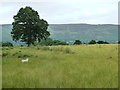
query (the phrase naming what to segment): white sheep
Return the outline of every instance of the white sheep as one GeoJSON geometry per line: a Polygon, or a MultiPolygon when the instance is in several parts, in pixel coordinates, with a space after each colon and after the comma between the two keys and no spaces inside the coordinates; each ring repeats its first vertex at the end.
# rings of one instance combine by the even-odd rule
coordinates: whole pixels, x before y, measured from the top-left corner
{"type": "Polygon", "coordinates": [[[27,62],[28,62],[29,59],[27,57],[26,59],[22,59],[21,61],[22,63],[27,62]]]}

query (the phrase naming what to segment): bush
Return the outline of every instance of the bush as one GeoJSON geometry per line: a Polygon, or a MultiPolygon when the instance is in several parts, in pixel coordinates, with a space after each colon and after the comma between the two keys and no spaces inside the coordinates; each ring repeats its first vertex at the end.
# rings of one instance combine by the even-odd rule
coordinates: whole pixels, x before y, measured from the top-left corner
{"type": "Polygon", "coordinates": [[[39,45],[38,44],[44,46],[51,46],[53,41],[51,38],[47,38],[45,41],[45,39],[41,40],[41,42],[37,44],[35,45],[39,45]]]}
{"type": "Polygon", "coordinates": [[[4,53],[3,52],[2,57],[6,57],[8,54],[9,53],[4,53]]]}
{"type": "Polygon", "coordinates": [[[118,41],[118,44],[120,44],[120,41],[118,41]]]}
{"type": "Polygon", "coordinates": [[[69,45],[67,43],[59,40],[53,40],[50,38],[45,39],[47,40],[42,40],[39,44],[43,46],[47,46],[58,45],[69,45]]]}
{"type": "Polygon", "coordinates": [[[13,44],[9,42],[3,42],[2,45],[2,47],[13,47],[13,44]]]}
{"type": "Polygon", "coordinates": [[[75,40],[74,45],[79,45],[83,43],[79,40],[75,40]]]}
{"type": "Polygon", "coordinates": [[[91,44],[96,44],[96,41],[94,40],[92,40],[88,43],[91,44]]]}
{"type": "Polygon", "coordinates": [[[99,41],[96,43],[101,44],[110,44],[108,42],[104,41],[99,41]]]}
{"type": "Polygon", "coordinates": [[[52,44],[53,45],[69,45],[67,43],[62,41],[56,40],[54,40],[52,44]]]}

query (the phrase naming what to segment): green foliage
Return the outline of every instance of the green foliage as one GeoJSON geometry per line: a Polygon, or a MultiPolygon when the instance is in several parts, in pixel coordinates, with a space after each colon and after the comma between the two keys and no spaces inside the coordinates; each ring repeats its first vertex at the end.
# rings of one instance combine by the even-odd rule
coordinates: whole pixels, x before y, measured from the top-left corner
{"type": "Polygon", "coordinates": [[[98,41],[97,44],[110,44],[106,41],[98,41]]]}
{"type": "Polygon", "coordinates": [[[45,39],[47,40],[43,40],[38,44],[45,46],[60,45],[69,45],[67,43],[59,40],[53,40],[50,38],[45,39]]]}
{"type": "Polygon", "coordinates": [[[63,42],[59,40],[54,40],[53,43],[53,45],[69,45],[65,42],[63,42]]]}
{"type": "Polygon", "coordinates": [[[13,44],[9,42],[3,42],[2,45],[2,47],[13,47],[13,44]]]}
{"type": "Polygon", "coordinates": [[[75,40],[74,44],[77,45],[81,44],[83,43],[79,40],[75,40]]]}
{"type": "Polygon", "coordinates": [[[96,44],[96,41],[94,40],[92,40],[88,43],[91,44],[96,44]]]}
{"type": "Polygon", "coordinates": [[[45,46],[51,46],[53,44],[53,40],[50,38],[45,39],[47,40],[43,40],[38,44],[45,46]]]}
{"type": "Polygon", "coordinates": [[[26,8],[22,8],[18,11],[17,15],[14,16],[13,19],[14,17],[14,22],[12,23],[13,27],[12,32],[11,32],[13,40],[15,41],[19,41],[19,40],[23,42],[27,42],[26,43],[29,47],[32,43],[33,45],[35,41],[39,42],[43,39],[45,39],[51,34],[47,31],[48,25],[47,21],[46,21],[42,19],[40,19],[40,18],[37,11],[34,10],[30,7],[24,7],[26,8]]]}
{"type": "Polygon", "coordinates": [[[6,53],[2,53],[2,57],[5,57],[9,54],[5,52],[6,53]]]}
{"type": "Polygon", "coordinates": [[[118,41],[118,44],[120,44],[120,41],[118,41]]]}

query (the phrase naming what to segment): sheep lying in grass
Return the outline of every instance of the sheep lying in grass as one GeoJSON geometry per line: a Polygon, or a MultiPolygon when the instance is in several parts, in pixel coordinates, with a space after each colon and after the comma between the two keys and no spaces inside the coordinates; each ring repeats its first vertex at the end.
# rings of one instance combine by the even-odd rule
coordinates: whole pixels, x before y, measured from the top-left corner
{"type": "Polygon", "coordinates": [[[22,63],[27,62],[28,62],[29,59],[27,57],[26,59],[22,59],[21,61],[22,63]]]}

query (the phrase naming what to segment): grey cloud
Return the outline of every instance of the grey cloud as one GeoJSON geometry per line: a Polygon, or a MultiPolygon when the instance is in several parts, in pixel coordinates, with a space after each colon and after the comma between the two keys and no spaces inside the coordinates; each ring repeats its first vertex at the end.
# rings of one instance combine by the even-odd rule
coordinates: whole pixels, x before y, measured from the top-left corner
{"type": "Polygon", "coordinates": [[[113,21],[113,19],[109,19],[117,16],[117,1],[119,0],[89,0],[91,1],[83,0],[60,0],[56,1],[56,0],[46,0],[43,2],[11,2],[2,3],[2,5],[0,5],[0,9],[1,7],[2,9],[0,12],[0,13],[2,16],[2,21],[1,19],[0,23],[10,23],[12,22],[12,18],[17,12],[21,7],[30,6],[34,9],[38,11],[40,15],[40,17],[45,19],[46,20],[50,23],[117,23],[116,17],[113,21]],[[107,11],[104,11],[102,12],[102,9],[107,11]],[[100,9],[101,11],[99,11],[100,9]],[[104,1],[106,2],[103,2],[104,1]]]}

